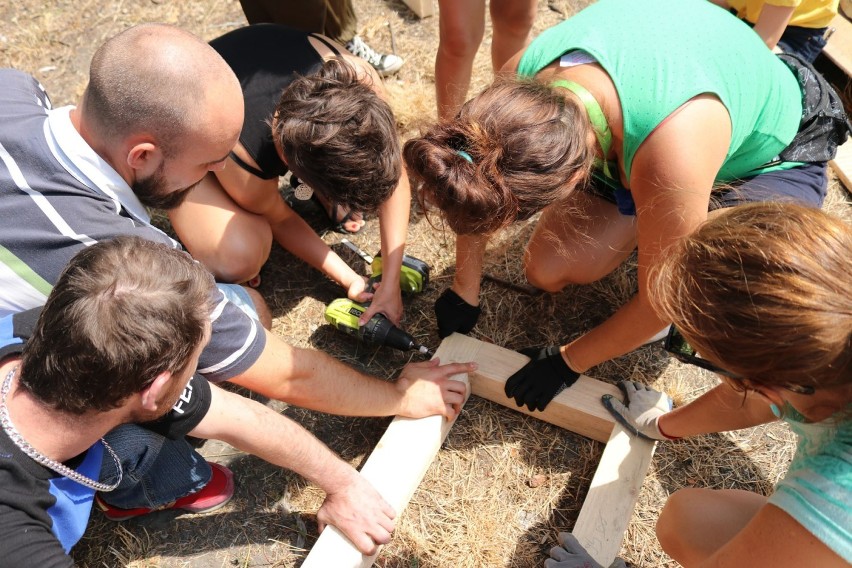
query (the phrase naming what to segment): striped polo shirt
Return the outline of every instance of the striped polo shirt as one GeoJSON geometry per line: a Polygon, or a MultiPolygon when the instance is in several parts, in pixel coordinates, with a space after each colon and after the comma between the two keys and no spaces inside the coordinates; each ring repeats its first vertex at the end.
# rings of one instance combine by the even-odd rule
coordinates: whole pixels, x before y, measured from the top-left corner
{"type": "MultiPolygon", "coordinates": [[[[71,107],[53,109],[44,88],[30,75],[11,69],[0,69],[0,231],[0,317],[42,305],[67,262],[81,249],[98,241],[121,235],[133,235],[179,248],[179,244],[151,224],[148,214],[121,176],[86,143],[70,122],[71,107]]],[[[211,339],[199,362],[199,372],[212,381],[226,380],[242,373],[256,361],[265,346],[265,335],[261,326],[218,292],[219,297],[211,316],[213,331],[211,339]]]]}

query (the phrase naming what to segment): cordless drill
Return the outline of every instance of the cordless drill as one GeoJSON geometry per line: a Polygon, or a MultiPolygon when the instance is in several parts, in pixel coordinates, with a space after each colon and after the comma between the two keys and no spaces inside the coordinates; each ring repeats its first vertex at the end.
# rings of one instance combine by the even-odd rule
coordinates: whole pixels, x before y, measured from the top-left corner
{"type": "MultiPolygon", "coordinates": [[[[400,277],[400,289],[405,294],[413,294],[422,292],[428,284],[430,267],[424,262],[408,255],[403,255],[400,277]]],[[[381,281],[382,269],[382,259],[379,253],[372,257],[346,238],[340,241],[361,257],[371,268],[371,275],[368,281],[368,289],[372,290],[373,285],[381,281]]]]}
{"type": "MultiPolygon", "coordinates": [[[[331,302],[324,312],[326,321],[342,331],[368,342],[404,351],[415,349],[421,353],[432,356],[433,352],[427,347],[416,342],[411,335],[394,325],[381,313],[375,314],[364,326],[359,326],[359,320],[362,314],[366,312],[368,306],[346,298],[338,298],[331,302]]],[[[400,277],[400,286],[403,293],[418,293],[423,291],[428,283],[429,275],[429,267],[425,262],[404,254],[400,277]]],[[[346,239],[342,239],[343,243],[364,259],[371,267],[371,275],[368,281],[368,289],[372,289],[373,285],[381,280],[382,264],[380,255],[372,257],[346,239]]]]}
{"type": "Polygon", "coordinates": [[[434,354],[429,348],[416,342],[412,336],[392,323],[381,313],[375,314],[364,326],[359,326],[359,319],[368,308],[364,305],[360,304],[347,298],[338,298],[331,302],[325,311],[325,320],[338,329],[367,342],[379,345],[391,347],[402,351],[416,350],[421,353],[430,356],[434,354]]]}

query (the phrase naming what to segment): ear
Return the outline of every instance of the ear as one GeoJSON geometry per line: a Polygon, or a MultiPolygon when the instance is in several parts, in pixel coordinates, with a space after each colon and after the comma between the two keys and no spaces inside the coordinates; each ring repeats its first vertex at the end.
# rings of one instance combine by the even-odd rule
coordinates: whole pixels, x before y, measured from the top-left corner
{"type": "Polygon", "coordinates": [[[761,385],[758,394],[764,399],[780,408],[784,406],[786,400],[782,394],[785,390],[784,388],[770,385],[761,385]]]}
{"type": "Polygon", "coordinates": [[[164,158],[162,150],[159,146],[149,139],[143,139],[135,142],[132,142],[127,154],[127,163],[137,174],[141,174],[146,176],[154,173],[160,165],[164,158]]]}
{"type": "Polygon", "coordinates": [[[158,411],[158,401],[162,400],[162,395],[168,391],[169,385],[172,378],[172,373],[168,371],[164,371],[157,376],[145,389],[140,392],[142,407],[147,411],[158,411]]]}

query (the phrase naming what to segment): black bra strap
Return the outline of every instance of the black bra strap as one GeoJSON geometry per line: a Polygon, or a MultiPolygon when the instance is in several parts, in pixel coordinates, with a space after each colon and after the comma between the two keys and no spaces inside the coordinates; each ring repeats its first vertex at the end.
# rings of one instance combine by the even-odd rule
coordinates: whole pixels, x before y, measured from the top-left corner
{"type": "Polygon", "coordinates": [[[252,166],[248,164],[238,156],[235,152],[231,151],[228,156],[240,167],[253,175],[262,179],[267,180],[278,178],[277,174],[269,175],[259,169],[252,166]]]}

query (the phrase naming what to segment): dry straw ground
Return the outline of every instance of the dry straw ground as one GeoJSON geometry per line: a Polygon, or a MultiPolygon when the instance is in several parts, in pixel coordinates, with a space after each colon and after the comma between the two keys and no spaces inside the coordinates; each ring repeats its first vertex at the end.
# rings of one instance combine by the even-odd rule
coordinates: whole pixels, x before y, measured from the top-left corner
{"type": "MultiPolygon", "coordinates": [[[[466,408],[399,523],[392,543],[385,548],[376,565],[392,568],[540,567],[558,531],[572,528],[603,446],[474,397],[466,408]]],[[[95,515],[86,536],[72,553],[79,566],[98,566],[298,566],[317,537],[314,514],[324,495],[300,477],[210,441],[202,449],[210,459],[228,464],[237,473],[237,497],[224,509],[211,515],[175,517],[167,513],[116,527],[95,515]]],[[[90,56],[102,40],[138,22],[158,21],[180,25],[208,40],[246,23],[236,0],[50,0],[1,0],[0,5],[0,64],[32,72],[47,88],[56,106],[74,103],[84,87],[90,56]]],[[[660,445],[623,544],[622,556],[635,566],[674,566],[655,541],[653,526],[668,494],[682,487],[740,488],[766,493],[783,474],[793,452],[793,437],[784,427],[772,426],[660,445]]],[[[636,290],[635,267],[629,263],[596,285],[568,288],[560,294],[531,296],[490,282],[483,285],[483,315],[474,336],[511,348],[566,341],[603,320],[636,290]]],[[[275,315],[274,332],[297,346],[324,349],[349,364],[381,377],[392,378],[409,359],[401,354],[360,345],[323,325],[323,306],[343,292],[279,248],[265,266],[261,290],[275,315]]],[[[437,19],[417,20],[399,0],[356,0],[362,34],[370,43],[387,51],[393,46],[408,61],[398,76],[388,81],[403,137],[434,116],[433,63],[437,40],[437,19]]],[[[453,267],[453,234],[431,226],[419,211],[412,212],[408,251],[432,265],[432,285],[425,295],[407,301],[404,325],[433,347],[438,344],[431,307],[436,296],[451,282],[453,267]]],[[[589,374],[603,380],[634,379],[674,392],[679,403],[689,401],[715,383],[711,376],[668,359],[658,343],[590,370],[589,374]]],[[[357,468],[368,455],[390,420],[334,417],[276,404],[278,409],[302,423],[357,468]]],[[[486,272],[514,283],[524,283],[519,260],[531,223],[515,226],[489,247],[486,272]]],[[[589,2],[582,0],[540,0],[537,32],[568,16],[589,2]]],[[[473,93],[491,79],[487,36],[476,61],[473,93]]],[[[848,195],[834,182],[827,208],[849,218],[848,195]]],[[[377,221],[353,239],[368,251],[378,248],[377,221]]],[[[361,270],[362,262],[339,244],[340,234],[322,232],[326,242],[361,270]]],[[[322,231],[325,222],[317,215],[310,220],[322,231]]]]}

